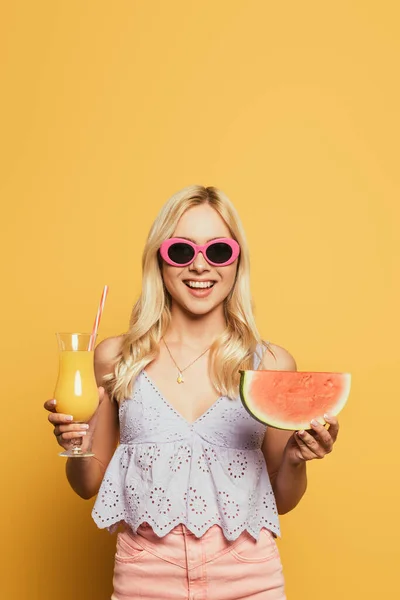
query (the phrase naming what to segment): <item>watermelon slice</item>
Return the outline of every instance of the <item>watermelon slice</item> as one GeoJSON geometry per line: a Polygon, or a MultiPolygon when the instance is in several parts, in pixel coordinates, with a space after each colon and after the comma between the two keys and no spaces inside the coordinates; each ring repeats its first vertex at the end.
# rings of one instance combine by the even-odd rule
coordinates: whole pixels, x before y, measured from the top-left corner
{"type": "Polygon", "coordinates": [[[242,370],[240,384],[240,397],[245,408],[256,420],[275,428],[288,430],[311,429],[310,420],[315,419],[325,425],[324,413],[336,417],[346,404],[350,391],[351,375],[347,373],[315,372],[260,370],[242,370]]]}

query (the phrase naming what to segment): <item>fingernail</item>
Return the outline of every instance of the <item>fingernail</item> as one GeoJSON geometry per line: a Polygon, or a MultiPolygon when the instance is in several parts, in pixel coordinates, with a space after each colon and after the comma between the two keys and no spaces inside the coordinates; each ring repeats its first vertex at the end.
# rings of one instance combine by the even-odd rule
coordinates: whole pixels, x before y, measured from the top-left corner
{"type": "Polygon", "coordinates": [[[50,400],[50,404],[53,405],[57,404],[56,403],[56,401],[57,400],[54,399],[50,400]]]}
{"type": "Polygon", "coordinates": [[[319,423],[316,419],[312,419],[311,422],[312,425],[314,426],[318,426],[319,424],[319,423]]]}
{"type": "Polygon", "coordinates": [[[297,433],[301,436],[305,435],[305,431],[303,430],[302,430],[297,433]]]}
{"type": "Polygon", "coordinates": [[[325,414],[323,415],[325,420],[328,421],[331,419],[331,416],[327,414],[325,414]]]}
{"type": "Polygon", "coordinates": [[[66,420],[71,421],[73,420],[73,416],[69,415],[68,414],[65,418],[66,420]]]}
{"type": "Polygon", "coordinates": [[[86,433],[88,432],[83,430],[79,432],[79,434],[80,436],[88,434],[86,433]]]}
{"type": "Polygon", "coordinates": [[[89,425],[88,424],[84,424],[79,427],[82,429],[87,429],[85,430],[89,429],[89,425]]]}

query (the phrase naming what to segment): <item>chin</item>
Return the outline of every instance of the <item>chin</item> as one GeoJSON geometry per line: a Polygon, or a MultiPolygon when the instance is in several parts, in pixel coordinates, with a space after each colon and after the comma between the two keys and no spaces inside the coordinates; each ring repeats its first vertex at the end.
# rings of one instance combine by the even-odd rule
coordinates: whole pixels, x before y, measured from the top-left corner
{"type": "Polygon", "coordinates": [[[211,313],[216,309],[218,308],[218,306],[212,305],[212,306],[200,308],[197,310],[193,310],[187,309],[187,310],[191,315],[199,317],[204,316],[211,313]]]}
{"type": "Polygon", "coordinates": [[[188,313],[195,316],[201,316],[206,315],[217,310],[221,310],[223,306],[223,299],[220,301],[207,302],[205,301],[200,302],[195,300],[191,302],[181,302],[177,299],[174,299],[175,303],[178,304],[182,308],[188,313]]]}

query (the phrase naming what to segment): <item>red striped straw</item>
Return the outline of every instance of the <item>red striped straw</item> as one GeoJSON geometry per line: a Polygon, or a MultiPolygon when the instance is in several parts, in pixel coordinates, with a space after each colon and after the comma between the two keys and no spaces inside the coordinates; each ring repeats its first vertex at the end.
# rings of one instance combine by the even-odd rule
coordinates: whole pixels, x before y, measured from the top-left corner
{"type": "Polygon", "coordinates": [[[88,346],[89,351],[93,350],[101,317],[103,312],[108,290],[108,286],[105,284],[102,294],[95,321],[94,324],[91,336],[89,343],[89,348],[88,346]]]}

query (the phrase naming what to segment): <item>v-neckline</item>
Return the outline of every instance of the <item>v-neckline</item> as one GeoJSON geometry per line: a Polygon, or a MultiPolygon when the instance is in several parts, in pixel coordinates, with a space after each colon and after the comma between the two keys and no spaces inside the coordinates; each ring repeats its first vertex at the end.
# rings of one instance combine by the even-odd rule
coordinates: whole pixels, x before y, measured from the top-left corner
{"type": "Polygon", "coordinates": [[[148,373],[143,369],[142,373],[150,384],[155,390],[168,407],[182,420],[190,427],[194,426],[197,422],[204,418],[225,396],[219,396],[204,413],[197,418],[192,422],[188,420],[177,410],[173,406],[165,397],[160,390],[148,373]]]}

